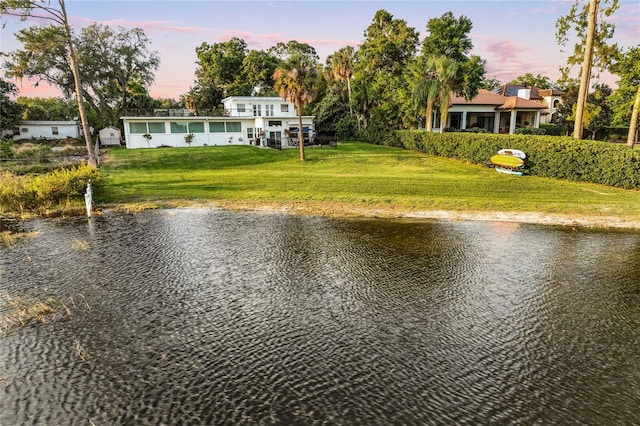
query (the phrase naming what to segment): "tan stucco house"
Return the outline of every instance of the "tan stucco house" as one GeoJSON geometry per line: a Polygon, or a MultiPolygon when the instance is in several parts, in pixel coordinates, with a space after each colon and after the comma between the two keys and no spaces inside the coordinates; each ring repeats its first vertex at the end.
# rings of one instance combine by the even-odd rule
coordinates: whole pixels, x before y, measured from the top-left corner
{"type": "Polygon", "coordinates": [[[480,89],[478,95],[471,100],[467,100],[463,97],[452,94],[451,98],[448,121],[444,127],[457,130],[479,128],[491,133],[498,133],[513,134],[518,127],[538,128],[541,122],[542,112],[548,107],[541,102],[530,99],[530,90],[526,89],[520,90],[516,96],[506,96],[486,90],[480,89]]]}
{"type": "Polygon", "coordinates": [[[529,90],[528,95],[529,100],[540,102],[547,107],[541,113],[541,124],[546,124],[551,123],[551,119],[554,113],[556,113],[563,101],[565,93],[556,89],[543,89],[519,85],[504,85],[494,91],[494,92],[507,97],[515,96],[519,96],[520,93],[527,94],[526,90],[529,90]]]}

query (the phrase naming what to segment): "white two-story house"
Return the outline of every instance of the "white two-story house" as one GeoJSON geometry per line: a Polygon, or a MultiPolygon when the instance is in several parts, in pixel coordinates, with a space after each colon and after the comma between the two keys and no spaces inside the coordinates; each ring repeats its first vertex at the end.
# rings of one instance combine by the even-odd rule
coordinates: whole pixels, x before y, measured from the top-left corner
{"type": "MultiPolygon", "coordinates": [[[[124,128],[124,135],[127,148],[150,148],[163,146],[180,147],[192,146],[239,145],[252,145],[285,147],[298,146],[298,118],[294,104],[279,97],[254,97],[234,96],[223,99],[224,112],[223,116],[196,116],[189,113],[169,116],[135,117],[122,117],[124,128]]],[[[314,137],[314,116],[303,116],[303,135],[305,139],[314,137]]]]}

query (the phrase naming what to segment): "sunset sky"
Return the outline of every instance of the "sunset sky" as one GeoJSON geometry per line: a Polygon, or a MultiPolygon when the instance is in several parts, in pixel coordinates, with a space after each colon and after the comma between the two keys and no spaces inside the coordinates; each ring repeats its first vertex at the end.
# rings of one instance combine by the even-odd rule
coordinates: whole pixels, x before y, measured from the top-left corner
{"type": "MultiPolygon", "coordinates": [[[[555,39],[555,26],[557,18],[567,14],[573,2],[560,0],[516,1],[301,1],[251,1],[177,0],[169,1],[67,0],[67,9],[72,27],[79,29],[96,21],[111,27],[142,28],[151,42],[150,48],[158,52],[162,61],[150,91],[151,97],[177,99],[194,85],[196,62],[195,48],[204,42],[213,43],[228,41],[233,36],[245,39],[249,49],[267,49],[279,42],[294,40],[313,45],[324,63],[326,56],[346,45],[358,46],[364,39],[364,33],[378,9],[385,9],[396,19],[404,20],[424,37],[428,20],[450,11],[458,18],[463,15],[471,19],[474,25],[470,35],[474,44],[473,53],[486,60],[487,75],[505,83],[527,72],[547,76],[554,82],[559,76],[559,67],[565,64],[568,52],[574,48],[571,40],[562,52],[555,39]]],[[[626,47],[637,45],[640,41],[640,3],[636,0],[620,0],[620,8],[610,20],[616,24],[614,42],[626,47]]],[[[6,26],[0,30],[2,53],[22,48],[12,35],[31,23],[3,17],[6,26]]],[[[59,97],[59,91],[42,85],[36,88],[27,80],[16,82],[22,96],[59,97]]],[[[617,77],[606,74],[600,80],[615,88],[617,77]]]]}

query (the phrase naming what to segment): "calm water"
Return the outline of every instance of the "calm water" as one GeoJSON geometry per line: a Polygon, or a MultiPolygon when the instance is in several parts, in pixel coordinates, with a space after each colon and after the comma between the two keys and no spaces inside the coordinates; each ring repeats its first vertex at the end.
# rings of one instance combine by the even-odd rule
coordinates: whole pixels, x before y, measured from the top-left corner
{"type": "MultiPolygon", "coordinates": [[[[69,305],[72,315],[12,328],[0,335],[0,425],[300,424],[355,425],[549,424],[640,425],[640,234],[479,222],[419,222],[380,220],[340,220],[261,213],[240,213],[203,209],[158,211],[132,215],[110,214],[94,219],[35,220],[24,225],[39,234],[10,247],[0,247],[0,294],[33,298],[51,296],[69,305]]],[[[2,317],[10,313],[6,301],[0,305],[2,317]]]]}

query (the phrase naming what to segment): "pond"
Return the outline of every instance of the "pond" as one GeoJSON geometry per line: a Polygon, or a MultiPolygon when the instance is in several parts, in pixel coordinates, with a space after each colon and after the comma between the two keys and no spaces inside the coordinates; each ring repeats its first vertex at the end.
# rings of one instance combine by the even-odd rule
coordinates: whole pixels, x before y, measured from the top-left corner
{"type": "Polygon", "coordinates": [[[174,209],[131,214],[107,212],[102,217],[32,220],[22,226],[36,235],[0,249],[0,313],[6,327],[0,335],[0,425],[135,424],[419,425],[434,424],[640,424],[640,233],[484,222],[338,219],[259,212],[231,212],[214,209],[174,209]],[[52,300],[64,308],[37,320],[11,321],[17,297],[27,301],[52,300]]]}

